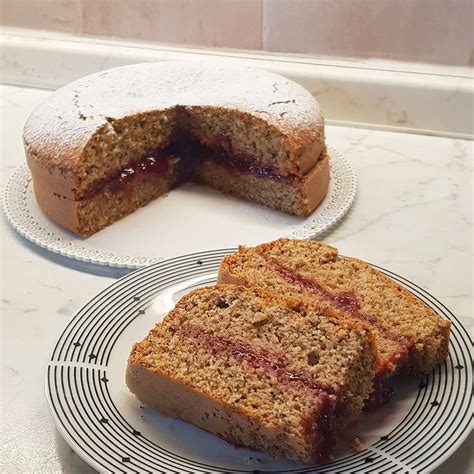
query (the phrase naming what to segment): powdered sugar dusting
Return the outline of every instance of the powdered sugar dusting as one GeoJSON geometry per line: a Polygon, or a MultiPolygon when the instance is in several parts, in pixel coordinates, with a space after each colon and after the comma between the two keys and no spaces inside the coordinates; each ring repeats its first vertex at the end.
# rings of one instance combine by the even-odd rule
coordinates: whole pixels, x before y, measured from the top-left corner
{"type": "Polygon", "coordinates": [[[65,159],[53,151],[66,146],[72,159],[87,142],[96,129],[106,124],[108,118],[118,119],[136,113],[169,108],[179,105],[196,106],[218,106],[250,113],[278,126],[289,134],[296,133],[323,125],[318,104],[308,91],[295,83],[275,74],[256,69],[224,65],[184,62],[161,62],[131,65],[105,71],[78,80],[58,90],[32,113],[25,126],[24,137],[26,143],[34,148],[40,147],[48,148],[51,163],[65,159]]]}

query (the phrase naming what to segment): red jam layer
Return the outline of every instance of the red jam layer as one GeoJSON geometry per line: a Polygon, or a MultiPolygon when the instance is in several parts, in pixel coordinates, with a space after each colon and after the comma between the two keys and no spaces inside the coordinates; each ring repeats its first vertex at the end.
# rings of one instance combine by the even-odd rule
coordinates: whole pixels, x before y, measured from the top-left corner
{"type": "Polygon", "coordinates": [[[173,328],[179,333],[199,341],[211,350],[213,355],[222,354],[232,357],[240,362],[245,361],[254,368],[263,368],[276,375],[279,382],[283,384],[298,383],[316,392],[320,403],[317,414],[302,418],[304,434],[312,439],[312,461],[316,463],[323,463],[328,462],[336,444],[338,430],[342,421],[335,394],[335,390],[331,387],[322,386],[309,377],[300,372],[289,370],[284,362],[276,355],[255,351],[248,345],[235,343],[217,335],[209,333],[194,325],[187,324],[173,328]]]}
{"type": "Polygon", "coordinates": [[[165,175],[170,167],[170,160],[172,156],[181,158],[184,164],[181,168],[176,180],[180,183],[192,180],[194,167],[202,161],[209,160],[223,167],[233,171],[279,182],[292,182],[297,178],[292,175],[283,176],[277,173],[269,167],[260,165],[252,156],[233,149],[230,145],[230,141],[226,141],[221,138],[216,140],[217,147],[216,151],[200,144],[196,141],[188,140],[178,140],[163,149],[155,150],[116,173],[114,173],[91,184],[83,195],[82,199],[89,199],[104,189],[114,192],[123,192],[127,198],[132,198],[134,183],[150,175],[165,175]]]}
{"type": "Polygon", "coordinates": [[[179,156],[186,156],[196,161],[200,161],[209,160],[223,167],[237,172],[254,176],[258,178],[270,179],[274,181],[285,182],[292,182],[296,177],[292,175],[281,175],[274,171],[271,167],[261,165],[249,154],[239,151],[232,147],[230,139],[222,134],[214,138],[215,144],[215,150],[202,145],[196,141],[188,140],[176,143],[172,146],[179,156]]]}
{"type": "Polygon", "coordinates": [[[311,378],[300,372],[289,370],[284,362],[276,355],[255,351],[248,345],[235,343],[215,334],[209,333],[194,325],[187,324],[175,328],[176,331],[185,336],[191,338],[196,339],[209,348],[213,355],[222,354],[232,357],[239,361],[244,361],[253,367],[258,368],[263,368],[276,375],[280,383],[298,383],[310,389],[330,395],[336,394],[334,388],[323,386],[317,383],[311,378]]]}
{"type": "Polygon", "coordinates": [[[375,317],[361,312],[357,296],[354,292],[346,292],[333,294],[320,285],[319,283],[302,275],[290,268],[283,265],[275,259],[262,252],[259,254],[269,263],[286,279],[292,282],[300,285],[315,292],[323,299],[331,302],[339,309],[349,314],[356,319],[366,322],[378,329],[379,332],[396,343],[403,349],[403,353],[408,353],[410,342],[405,338],[391,334],[389,330],[382,325],[379,320],[375,317]]]}
{"type": "Polygon", "coordinates": [[[311,416],[307,417],[302,420],[305,435],[313,438],[313,447],[311,455],[312,461],[317,464],[328,463],[331,459],[331,455],[336,445],[338,430],[340,432],[341,418],[337,411],[334,401],[327,396],[321,398],[321,405],[316,417],[311,416]]]}
{"type": "MultiPolygon", "coordinates": [[[[312,455],[312,461],[318,464],[328,462],[336,444],[336,434],[341,422],[341,415],[338,409],[334,389],[317,384],[314,380],[300,372],[289,370],[286,365],[278,356],[253,350],[249,345],[238,344],[216,335],[209,333],[194,325],[187,324],[173,328],[179,333],[199,341],[211,350],[213,355],[222,354],[232,357],[240,362],[245,361],[254,368],[263,368],[276,375],[279,382],[283,384],[298,383],[318,393],[318,398],[321,403],[316,416],[312,415],[305,417],[301,420],[304,428],[304,434],[312,439],[313,444],[312,455]]],[[[233,440],[229,440],[232,444],[236,444],[233,440]]]]}
{"type": "Polygon", "coordinates": [[[364,410],[369,411],[374,411],[378,409],[384,405],[389,402],[394,392],[391,376],[383,371],[375,375],[373,382],[373,391],[369,399],[365,402],[364,410]]]}
{"type": "Polygon", "coordinates": [[[219,151],[210,155],[210,159],[217,164],[233,171],[254,176],[258,178],[264,178],[279,182],[287,182],[291,183],[296,178],[292,175],[285,176],[275,173],[270,167],[259,165],[251,156],[244,153],[235,151],[231,152],[219,151]]]}
{"type": "Polygon", "coordinates": [[[118,172],[96,181],[89,186],[82,199],[89,199],[98,193],[105,189],[114,192],[123,192],[128,199],[132,198],[134,184],[138,181],[142,180],[146,177],[152,175],[159,175],[164,176],[168,171],[170,167],[170,159],[169,155],[160,150],[155,150],[139,160],[124,168],[118,172]]]}

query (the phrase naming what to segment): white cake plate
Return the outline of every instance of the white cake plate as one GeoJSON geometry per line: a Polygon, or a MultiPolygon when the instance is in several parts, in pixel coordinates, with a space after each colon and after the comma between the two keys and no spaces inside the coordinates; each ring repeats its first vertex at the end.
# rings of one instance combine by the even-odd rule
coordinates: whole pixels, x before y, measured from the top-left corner
{"type": "Polygon", "coordinates": [[[341,155],[330,149],[331,178],[328,193],[318,208],[307,218],[294,217],[256,204],[246,202],[191,183],[186,184],[87,239],[82,238],[59,227],[44,215],[38,206],[32,188],[31,175],[26,164],[17,169],[7,183],[3,197],[3,208],[10,223],[22,236],[39,246],[57,254],[88,263],[122,268],[137,269],[173,257],[216,248],[232,248],[238,245],[253,245],[283,237],[310,239],[320,236],[337,224],[349,210],[356,194],[357,180],[353,169],[341,155]]]}

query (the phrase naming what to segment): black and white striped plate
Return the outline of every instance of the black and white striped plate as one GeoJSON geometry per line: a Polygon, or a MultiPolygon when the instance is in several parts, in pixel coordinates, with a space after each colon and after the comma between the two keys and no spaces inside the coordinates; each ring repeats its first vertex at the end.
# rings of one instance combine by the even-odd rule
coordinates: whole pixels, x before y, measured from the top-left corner
{"type": "Polygon", "coordinates": [[[364,413],[348,431],[346,438],[342,440],[334,461],[322,466],[306,466],[274,459],[263,454],[234,447],[205,432],[183,422],[163,417],[139,403],[127,389],[124,379],[127,360],[132,344],[140,340],[169,311],[180,296],[195,287],[214,284],[220,259],[233,249],[226,249],[193,254],[164,261],[129,274],[99,294],[80,311],[65,329],[55,347],[47,370],[46,393],[55,423],[71,447],[91,465],[102,472],[347,472],[419,472],[433,469],[444,461],[462,442],[469,433],[472,410],[472,359],[470,338],[458,319],[435,298],[415,284],[389,271],[381,269],[388,276],[406,287],[444,318],[453,321],[449,359],[426,377],[399,379],[393,401],[375,413],[364,413]],[[363,440],[364,450],[357,454],[351,453],[350,444],[355,435],[363,440]]]}

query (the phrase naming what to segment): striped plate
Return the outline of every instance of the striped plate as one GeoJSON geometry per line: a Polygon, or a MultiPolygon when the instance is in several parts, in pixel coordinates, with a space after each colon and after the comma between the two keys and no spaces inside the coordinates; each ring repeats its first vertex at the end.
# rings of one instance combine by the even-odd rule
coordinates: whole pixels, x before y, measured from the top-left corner
{"type": "Polygon", "coordinates": [[[220,259],[234,249],[226,249],[193,254],[164,261],[129,274],[99,294],[80,311],[65,329],[55,347],[47,370],[46,391],[52,415],[58,428],[71,447],[92,466],[102,472],[313,472],[419,472],[433,469],[444,461],[462,442],[468,434],[472,410],[472,367],[471,344],[468,334],[456,317],[435,298],[415,284],[389,271],[379,268],[384,273],[407,288],[444,318],[453,321],[449,359],[426,377],[398,379],[394,399],[380,411],[363,414],[347,431],[333,462],[320,466],[306,466],[274,459],[261,453],[233,447],[213,436],[181,421],[166,418],[141,405],[127,389],[124,379],[127,358],[133,343],[141,340],[151,327],[169,311],[180,296],[195,287],[214,284],[220,259]],[[363,440],[364,450],[354,455],[350,449],[351,440],[357,435],[363,440]]]}

